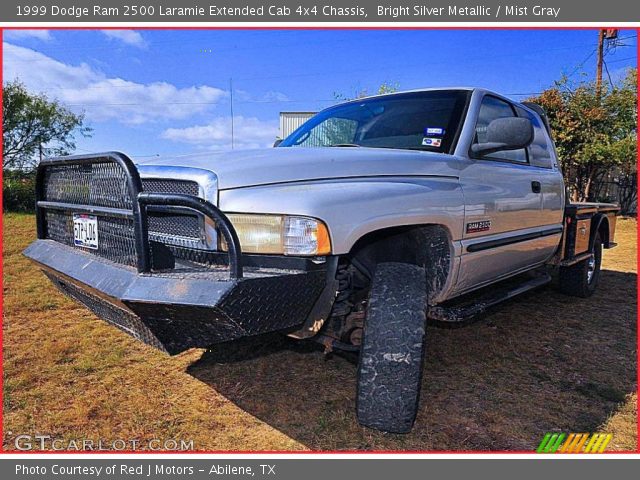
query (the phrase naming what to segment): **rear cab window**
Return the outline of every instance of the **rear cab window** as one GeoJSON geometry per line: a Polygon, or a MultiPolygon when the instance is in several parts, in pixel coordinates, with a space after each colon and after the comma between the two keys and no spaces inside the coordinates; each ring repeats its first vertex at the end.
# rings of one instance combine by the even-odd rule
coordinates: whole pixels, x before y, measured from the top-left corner
{"type": "MultiPolygon", "coordinates": [[[[513,106],[508,102],[491,95],[486,95],[482,101],[476,124],[473,144],[487,142],[487,128],[491,121],[501,118],[517,117],[518,116],[513,106]]],[[[529,161],[527,149],[512,150],[497,152],[482,156],[477,158],[489,160],[506,161],[526,165],[529,161]]]]}
{"type": "Polygon", "coordinates": [[[537,115],[530,111],[517,106],[516,108],[518,115],[524,118],[528,118],[532,123],[534,131],[534,138],[532,144],[528,147],[529,161],[531,166],[543,168],[552,168],[554,161],[554,153],[550,138],[543,123],[537,115]]]}

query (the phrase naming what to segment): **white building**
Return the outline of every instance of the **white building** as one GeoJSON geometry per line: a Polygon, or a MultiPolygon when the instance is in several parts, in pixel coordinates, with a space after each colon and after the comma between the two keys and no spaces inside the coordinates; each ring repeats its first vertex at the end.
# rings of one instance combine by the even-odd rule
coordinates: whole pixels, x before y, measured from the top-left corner
{"type": "Polygon", "coordinates": [[[279,138],[284,139],[310,118],[318,112],[289,112],[280,112],[279,121],[279,138]]]}

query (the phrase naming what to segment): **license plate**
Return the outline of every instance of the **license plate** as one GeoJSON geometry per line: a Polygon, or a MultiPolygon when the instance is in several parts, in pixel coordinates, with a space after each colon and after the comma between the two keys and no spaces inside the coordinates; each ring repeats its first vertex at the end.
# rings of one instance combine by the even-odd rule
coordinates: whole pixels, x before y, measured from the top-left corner
{"type": "Polygon", "coordinates": [[[98,249],[98,221],[96,216],[84,214],[73,214],[74,234],[74,245],[80,247],[94,249],[98,249]]]}

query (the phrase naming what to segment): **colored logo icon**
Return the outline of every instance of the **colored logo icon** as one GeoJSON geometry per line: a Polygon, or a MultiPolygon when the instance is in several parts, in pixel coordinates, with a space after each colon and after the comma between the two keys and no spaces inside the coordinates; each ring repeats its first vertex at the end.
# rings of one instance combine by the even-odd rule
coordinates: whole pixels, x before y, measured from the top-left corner
{"type": "Polygon", "coordinates": [[[537,453],[603,453],[612,438],[612,434],[604,433],[572,433],[568,434],[562,433],[546,433],[540,444],[536,450],[537,453]]]}

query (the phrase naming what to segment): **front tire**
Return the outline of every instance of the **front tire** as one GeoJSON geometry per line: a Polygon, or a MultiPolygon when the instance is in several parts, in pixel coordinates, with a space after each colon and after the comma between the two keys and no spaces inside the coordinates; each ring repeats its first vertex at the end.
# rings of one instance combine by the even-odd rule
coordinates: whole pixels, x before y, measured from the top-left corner
{"type": "Polygon", "coordinates": [[[591,257],[576,264],[569,267],[560,267],[559,286],[561,291],[567,295],[585,298],[590,297],[596,290],[599,280],[601,267],[602,253],[602,241],[599,233],[597,233],[595,238],[593,251],[591,257]]]}
{"type": "Polygon", "coordinates": [[[357,394],[357,417],[360,424],[371,428],[394,433],[407,433],[411,430],[417,414],[421,384],[425,344],[427,291],[425,270],[419,266],[399,263],[383,263],[378,265],[373,279],[367,308],[358,369],[357,394]]]}

